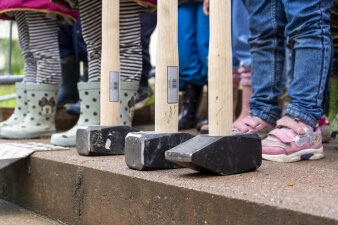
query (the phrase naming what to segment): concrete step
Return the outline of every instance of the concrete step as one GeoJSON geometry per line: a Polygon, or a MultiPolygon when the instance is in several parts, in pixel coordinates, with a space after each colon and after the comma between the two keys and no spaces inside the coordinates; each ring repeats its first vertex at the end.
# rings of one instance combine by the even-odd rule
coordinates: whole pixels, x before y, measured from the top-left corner
{"type": "Polygon", "coordinates": [[[5,225],[60,225],[65,223],[57,222],[45,217],[43,217],[32,212],[26,210],[12,203],[2,200],[0,200],[0,224],[5,225]]]}
{"type": "MultiPolygon", "coordinates": [[[[36,213],[71,224],[148,224],[193,224],[322,224],[338,224],[338,140],[332,140],[330,144],[325,145],[325,158],[321,160],[285,164],[265,161],[259,169],[254,172],[230,176],[222,176],[203,175],[189,169],[183,169],[141,172],[128,169],[123,156],[91,157],[79,156],[75,150],[55,152],[38,152],[26,159],[22,160],[7,168],[0,171],[0,198],[13,202],[36,213]]],[[[13,142],[9,140],[0,140],[0,143],[13,142]]],[[[38,140],[46,143],[50,140],[38,140]]]]}

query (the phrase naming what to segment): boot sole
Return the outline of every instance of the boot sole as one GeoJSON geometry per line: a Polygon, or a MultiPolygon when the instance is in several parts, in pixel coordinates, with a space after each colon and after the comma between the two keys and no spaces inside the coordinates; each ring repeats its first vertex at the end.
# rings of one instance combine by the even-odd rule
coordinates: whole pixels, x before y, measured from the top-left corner
{"type": "Polygon", "coordinates": [[[68,147],[72,147],[76,146],[76,141],[75,137],[74,139],[59,139],[61,140],[57,139],[56,140],[52,138],[51,139],[51,143],[58,146],[68,147]]]}
{"type": "Polygon", "coordinates": [[[24,134],[16,133],[12,135],[13,134],[5,135],[1,134],[2,137],[8,139],[27,139],[44,138],[51,138],[49,137],[57,131],[49,131],[47,132],[41,132],[33,134],[24,134]]]}

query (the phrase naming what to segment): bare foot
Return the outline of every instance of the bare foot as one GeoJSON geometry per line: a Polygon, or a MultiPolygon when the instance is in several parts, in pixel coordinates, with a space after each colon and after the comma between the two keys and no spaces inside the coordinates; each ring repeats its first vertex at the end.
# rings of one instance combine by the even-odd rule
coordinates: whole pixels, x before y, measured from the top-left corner
{"type": "Polygon", "coordinates": [[[234,122],[235,123],[240,121],[246,117],[250,114],[250,110],[242,110],[240,115],[239,116],[234,122]]]}

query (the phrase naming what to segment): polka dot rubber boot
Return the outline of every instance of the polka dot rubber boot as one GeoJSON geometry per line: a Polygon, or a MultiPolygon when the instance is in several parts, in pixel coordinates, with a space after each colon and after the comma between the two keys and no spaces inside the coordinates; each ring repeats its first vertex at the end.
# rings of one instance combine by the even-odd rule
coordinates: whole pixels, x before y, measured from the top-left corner
{"type": "Polygon", "coordinates": [[[121,82],[120,89],[120,125],[127,126],[132,126],[132,120],[134,115],[135,107],[135,101],[139,84],[139,82],[121,82]]]}
{"type": "Polygon", "coordinates": [[[52,135],[51,139],[51,143],[55,145],[64,146],[76,146],[76,133],[79,126],[100,125],[100,82],[79,82],[78,87],[80,98],[80,117],[77,123],[74,127],[69,130],[65,132],[52,135]]]}
{"type": "Polygon", "coordinates": [[[11,139],[21,139],[38,138],[52,135],[56,131],[55,126],[56,102],[57,92],[60,86],[56,85],[42,84],[26,83],[28,113],[23,121],[13,126],[8,127],[4,127],[1,131],[1,136],[11,139]]]}
{"type": "Polygon", "coordinates": [[[27,101],[27,94],[26,87],[25,83],[16,83],[16,103],[15,108],[13,113],[7,120],[0,123],[0,131],[3,127],[7,127],[15,125],[23,121],[28,112],[27,101]]]}

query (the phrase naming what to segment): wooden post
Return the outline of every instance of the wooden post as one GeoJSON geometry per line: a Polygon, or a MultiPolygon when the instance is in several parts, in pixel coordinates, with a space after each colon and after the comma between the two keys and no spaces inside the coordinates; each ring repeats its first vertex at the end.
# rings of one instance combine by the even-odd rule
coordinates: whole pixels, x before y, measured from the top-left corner
{"type": "Polygon", "coordinates": [[[155,89],[155,133],[178,133],[178,56],[178,0],[158,0],[157,15],[157,27],[158,31],[157,50],[155,89]]]}
{"type": "Polygon", "coordinates": [[[232,69],[232,58],[231,35],[231,0],[214,0],[210,2],[210,33],[209,56],[209,74],[208,78],[209,110],[209,136],[232,136],[233,106],[232,69]]]}
{"type": "Polygon", "coordinates": [[[116,126],[120,125],[120,98],[119,94],[120,84],[120,62],[119,39],[119,0],[103,0],[102,5],[102,48],[101,71],[101,78],[100,117],[100,121],[101,125],[106,126],[116,126]]]}

